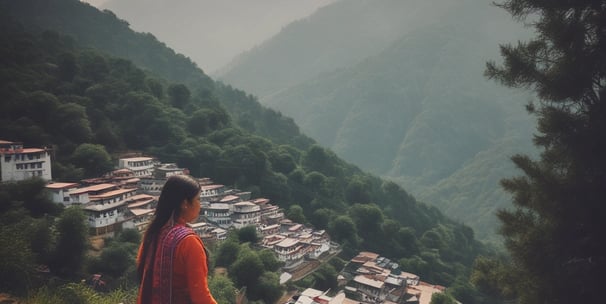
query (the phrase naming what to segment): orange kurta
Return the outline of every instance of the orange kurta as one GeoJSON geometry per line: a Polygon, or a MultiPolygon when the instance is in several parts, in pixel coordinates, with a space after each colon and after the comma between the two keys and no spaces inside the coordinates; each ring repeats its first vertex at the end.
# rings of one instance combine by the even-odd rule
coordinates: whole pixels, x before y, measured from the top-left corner
{"type": "MultiPolygon", "coordinates": [[[[193,234],[187,236],[179,242],[175,250],[173,263],[172,286],[172,303],[217,304],[211,294],[208,287],[207,276],[208,275],[207,258],[202,242],[197,235],[193,234]]],[[[137,259],[138,263],[140,262],[141,246],[137,259]]],[[[140,303],[142,289],[140,289],[138,303],[140,303]]]]}
{"type": "Polygon", "coordinates": [[[198,236],[194,235],[189,235],[181,241],[176,249],[174,270],[173,279],[173,287],[175,303],[187,303],[188,298],[192,301],[188,303],[201,304],[216,304],[215,300],[212,296],[208,288],[207,276],[208,278],[207,257],[202,242],[198,236]]]}

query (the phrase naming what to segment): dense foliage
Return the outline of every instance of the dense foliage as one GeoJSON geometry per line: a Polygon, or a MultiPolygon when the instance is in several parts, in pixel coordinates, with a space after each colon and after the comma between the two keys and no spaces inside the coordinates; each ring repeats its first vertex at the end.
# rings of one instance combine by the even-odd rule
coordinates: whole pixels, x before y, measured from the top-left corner
{"type": "MultiPolygon", "coordinates": [[[[0,138],[24,142],[28,146],[52,146],[54,151],[53,174],[56,180],[72,181],[101,174],[115,163],[116,156],[126,151],[140,151],[190,169],[192,175],[211,177],[216,182],[252,192],[254,197],[265,196],[282,207],[294,218],[328,231],[335,241],[343,244],[343,258],[347,259],[361,250],[372,250],[399,262],[404,271],[416,273],[429,282],[447,285],[467,278],[472,261],[482,249],[471,229],[446,218],[437,209],[419,203],[399,186],[366,173],[340,159],[332,152],[318,145],[299,133],[292,121],[273,111],[260,108],[254,98],[222,84],[213,85],[201,80],[197,84],[174,82],[141,69],[129,60],[111,56],[98,50],[81,48],[81,38],[74,39],[54,31],[32,31],[13,20],[9,14],[20,10],[22,2],[42,5],[37,1],[3,2],[0,35],[0,91],[3,101],[0,105],[0,138]]],[[[254,277],[238,276],[249,272],[246,267],[267,263],[267,257],[243,249],[234,256],[227,254],[217,254],[217,263],[230,267],[235,285],[257,284],[260,290],[274,290],[277,278],[270,274],[254,277]]],[[[70,0],[48,2],[45,18],[57,18],[87,5],[70,0]],[[59,13],[53,5],[66,5],[59,13]]],[[[91,263],[91,269],[98,270],[104,260],[132,253],[132,245],[110,245],[107,252],[91,263]]],[[[131,272],[127,260],[117,260],[115,267],[103,269],[108,275],[127,278],[131,272]]],[[[326,268],[317,279],[319,286],[331,285],[332,269],[326,268]]],[[[107,27],[120,31],[129,29],[120,20],[107,17],[107,27]],[[123,27],[114,28],[116,22],[123,27]]],[[[166,47],[157,42],[143,53],[148,54],[166,47]]],[[[88,28],[90,22],[78,19],[79,28],[88,28]]],[[[242,240],[251,240],[246,231],[241,234],[242,240]]],[[[20,256],[24,263],[29,263],[28,256],[20,256]]],[[[103,35],[95,43],[103,46],[103,35]]],[[[95,14],[109,14],[97,12],[87,19],[96,20],[95,14]]],[[[24,22],[31,21],[31,17],[19,19],[24,22]]],[[[68,243],[79,250],[79,244],[68,243]]],[[[121,41],[120,45],[128,45],[128,41],[121,41]]],[[[268,295],[256,294],[259,299],[268,295]]],[[[161,58],[170,61],[171,56],[161,58]]]]}
{"type": "Polygon", "coordinates": [[[509,86],[529,87],[536,92],[539,101],[528,105],[529,111],[538,117],[538,130],[534,143],[543,150],[539,159],[535,160],[523,155],[513,157],[514,162],[524,175],[504,180],[502,184],[513,196],[515,210],[504,210],[499,213],[507,248],[512,257],[510,262],[479,259],[474,278],[485,290],[511,298],[518,298],[520,303],[598,303],[603,301],[602,279],[606,266],[606,248],[604,241],[606,206],[603,201],[606,196],[606,100],[606,1],[556,1],[508,0],[499,4],[515,17],[532,25],[536,30],[536,37],[526,42],[500,46],[504,61],[501,66],[491,61],[487,66],[487,75],[509,86]]]}
{"type": "Polygon", "coordinates": [[[48,266],[51,273],[65,279],[71,279],[78,278],[82,271],[85,252],[88,247],[87,236],[88,230],[82,210],[75,208],[63,208],[51,202],[44,191],[45,181],[38,179],[32,179],[22,182],[0,182],[0,225],[2,229],[0,236],[0,271],[2,275],[0,281],[0,292],[9,292],[19,295],[26,295],[30,289],[39,286],[47,281],[47,270],[40,265],[48,266]]]}

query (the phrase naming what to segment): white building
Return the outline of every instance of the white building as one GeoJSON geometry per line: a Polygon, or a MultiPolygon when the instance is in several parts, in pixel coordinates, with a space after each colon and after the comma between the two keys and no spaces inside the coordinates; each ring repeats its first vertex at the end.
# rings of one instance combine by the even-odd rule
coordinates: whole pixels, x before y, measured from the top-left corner
{"type": "Polygon", "coordinates": [[[204,212],[204,216],[208,219],[207,220],[222,228],[228,228],[232,226],[232,221],[229,204],[223,203],[212,203],[207,207],[203,208],[204,212]]]}
{"type": "Polygon", "coordinates": [[[1,163],[0,168],[2,181],[19,181],[34,177],[39,177],[47,181],[52,180],[51,167],[51,158],[50,149],[44,148],[24,148],[22,143],[0,140],[0,151],[1,163]]]}
{"type": "Polygon", "coordinates": [[[134,172],[135,177],[139,177],[152,176],[154,171],[155,162],[152,157],[134,157],[130,158],[120,158],[118,163],[118,167],[128,169],[134,172]]]}
{"type": "Polygon", "coordinates": [[[141,192],[148,194],[155,195],[159,196],[164,185],[168,177],[175,175],[185,175],[189,174],[189,170],[182,168],[177,167],[177,165],[173,163],[166,163],[162,164],[155,164],[153,171],[153,175],[147,176],[143,176],[140,178],[139,185],[141,192]]]}
{"type": "Polygon", "coordinates": [[[122,229],[137,229],[138,231],[143,233],[146,228],[153,217],[155,209],[139,208],[127,208],[131,216],[122,223],[122,229]]]}
{"type": "Polygon", "coordinates": [[[248,226],[253,225],[260,223],[260,207],[252,202],[247,201],[243,202],[238,202],[233,205],[233,210],[232,219],[234,227],[238,229],[248,226]]]}
{"type": "Polygon", "coordinates": [[[382,301],[385,300],[386,294],[384,288],[384,282],[369,278],[362,275],[357,275],[354,279],[352,285],[360,292],[361,292],[368,297],[364,300],[372,299],[376,301],[377,298],[382,301]]]}
{"type": "Polygon", "coordinates": [[[64,183],[57,182],[53,183],[49,183],[44,187],[50,192],[51,196],[51,200],[55,203],[59,203],[68,206],[72,204],[72,200],[70,198],[70,191],[76,190],[79,185],[78,183],[64,183]]]}
{"type": "Polygon", "coordinates": [[[304,256],[306,252],[304,250],[304,245],[300,243],[298,239],[290,238],[285,238],[278,243],[274,245],[274,251],[277,255],[278,259],[283,262],[296,261],[300,261],[304,256]]]}
{"type": "Polygon", "coordinates": [[[217,200],[220,196],[222,196],[225,191],[225,187],[224,185],[216,184],[211,184],[209,185],[203,185],[201,186],[201,190],[200,197],[202,202],[209,201],[213,201],[217,200]]]}
{"type": "Polygon", "coordinates": [[[68,192],[70,203],[71,204],[84,205],[90,203],[90,196],[98,195],[98,194],[118,189],[118,186],[113,184],[104,183],[100,184],[93,185],[86,187],[73,189],[68,192]]]}
{"type": "Polygon", "coordinates": [[[90,202],[82,207],[88,215],[88,221],[92,235],[98,235],[113,232],[122,228],[122,222],[124,222],[130,214],[126,205],[131,201],[130,198],[136,194],[137,189],[118,189],[94,195],[90,195],[90,202]]]}
{"type": "Polygon", "coordinates": [[[261,222],[267,225],[278,224],[281,220],[285,218],[285,216],[280,207],[275,205],[269,204],[269,200],[264,198],[254,199],[253,202],[260,207],[261,222]]]}
{"type": "Polygon", "coordinates": [[[274,225],[262,225],[257,227],[257,229],[260,233],[261,235],[265,237],[266,236],[276,234],[280,232],[280,225],[276,224],[272,224],[274,225]]]}
{"type": "Polygon", "coordinates": [[[190,174],[188,169],[178,167],[176,163],[164,163],[156,166],[155,165],[154,172],[154,176],[157,178],[163,178],[165,179],[171,176],[176,175],[186,175],[190,174]]]}

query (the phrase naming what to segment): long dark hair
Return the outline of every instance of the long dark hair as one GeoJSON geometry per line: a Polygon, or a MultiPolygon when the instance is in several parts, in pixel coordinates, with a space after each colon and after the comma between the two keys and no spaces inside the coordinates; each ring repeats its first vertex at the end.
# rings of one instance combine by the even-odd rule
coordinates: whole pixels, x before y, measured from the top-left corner
{"type": "Polygon", "coordinates": [[[199,193],[201,188],[199,183],[194,179],[188,176],[182,175],[175,175],[168,178],[162,189],[153,218],[146,231],[143,238],[143,242],[141,254],[137,268],[138,274],[140,279],[142,278],[145,261],[150,250],[153,250],[156,246],[152,245],[157,242],[157,237],[163,226],[167,224],[169,220],[178,218],[181,211],[180,206],[183,200],[192,201],[199,193]]]}

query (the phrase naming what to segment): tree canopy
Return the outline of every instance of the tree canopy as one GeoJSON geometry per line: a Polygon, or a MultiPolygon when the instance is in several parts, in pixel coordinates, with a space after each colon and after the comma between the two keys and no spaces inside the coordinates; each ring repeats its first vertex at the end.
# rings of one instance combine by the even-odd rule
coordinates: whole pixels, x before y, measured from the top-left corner
{"type": "MultiPolygon", "coordinates": [[[[513,274],[513,279],[492,278],[501,293],[509,291],[511,297],[518,297],[521,303],[597,303],[603,300],[600,281],[606,268],[606,248],[604,241],[606,206],[603,201],[606,196],[606,108],[606,1],[572,1],[508,0],[498,4],[516,18],[532,26],[536,31],[536,37],[526,42],[501,46],[503,64],[487,63],[486,75],[508,86],[529,88],[535,92],[539,100],[528,105],[528,110],[537,117],[538,121],[534,142],[542,151],[539,160],[518,154],[511,158],[524,175],[503,180],[502,186],[513,195],[514,210],[501,210],[497,215],[502,223],[501,231],[512,259],[497,276],[505,277],[502,272],[513,274]]],[[[491,264],[485,261],[481,265],[491,264]]]]}

